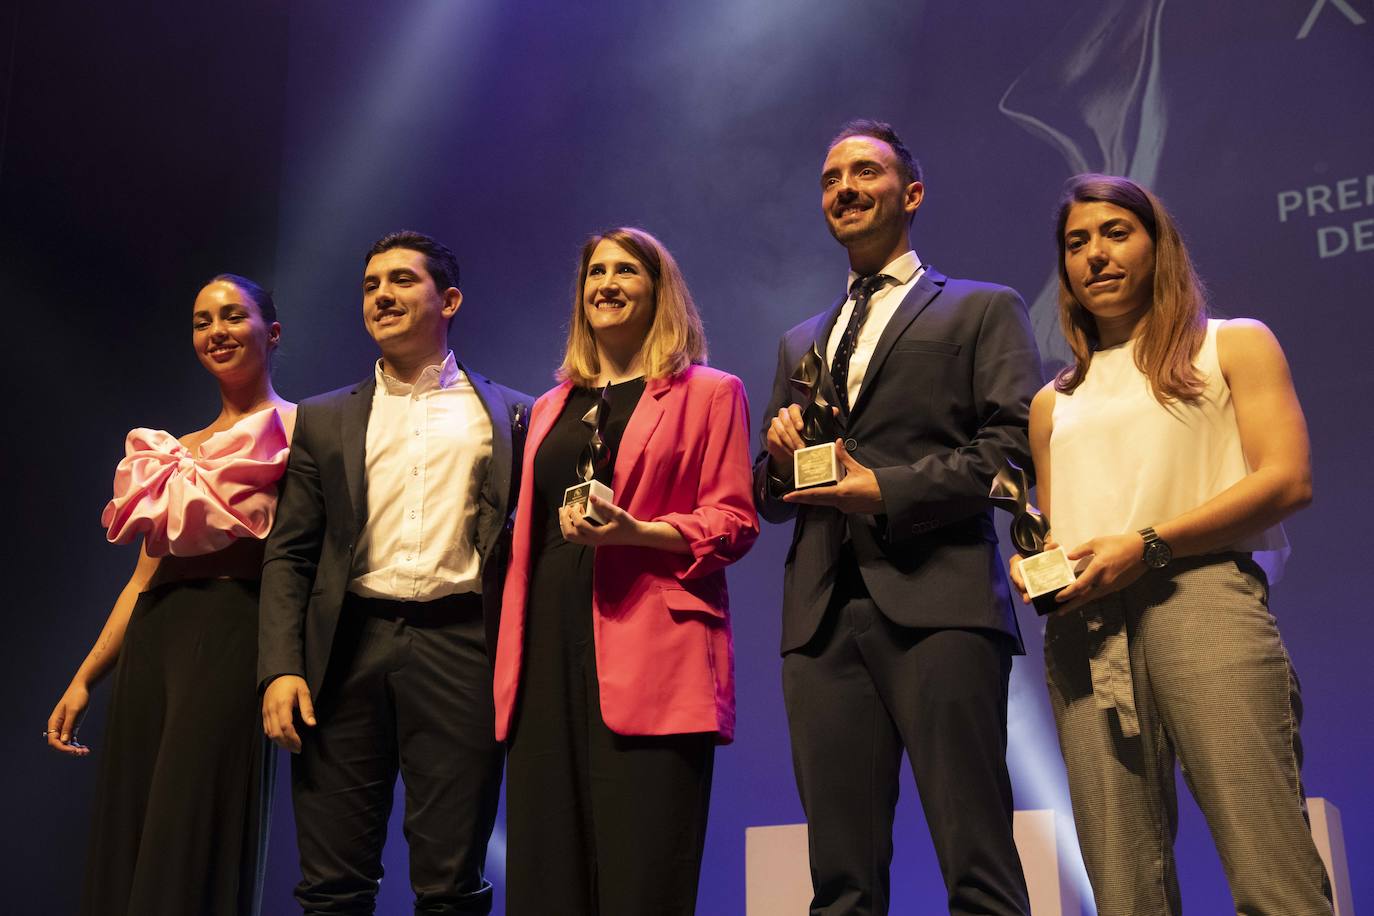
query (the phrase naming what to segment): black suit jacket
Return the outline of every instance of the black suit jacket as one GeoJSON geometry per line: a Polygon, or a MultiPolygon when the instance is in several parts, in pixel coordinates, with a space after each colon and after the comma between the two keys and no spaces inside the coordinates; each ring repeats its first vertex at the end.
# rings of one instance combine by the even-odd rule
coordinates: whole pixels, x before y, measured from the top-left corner
{"type": "MultiPolygon", "coordinates": [[[[1020,648],[1020,634],[999,552],[988,496],[993,477],[1009,460],[1030,468],[1027,428],[1030,401],[1042,382],[1039,356],[1023,300],[1008,287],[950,278],[928,268],[903,300],[881,335],[844,431],[855,460],[875,471],[886,509],[882,515],[846,515],[827,507],[801,507],[783,502],[769,478],[766,445],[755,460],[755,495],[760,514],[772,522],[797,519],[785,566],[782,652],[805,646],[817,630],[831,597],[841,545],[850,538],[865,584],[881,611],[897,624],[923,628],[982,628],[1006,633],[1020,648]]],[[[804,353],[815,343],[823,355],[844,299],[783,335],[767,421],[795,400],[788,381],[804,353]]]]}
{"type": "MultiPolygon", "coordinates": [[[[261,586],[258,673],[260,690],[274,677],[287,674],[304,676],[314,697],[319,695],[352,568],[355,546],[367,518],[365,462],[366,435],[375,387],[375,378],[300,402],[287,467],[281,483],[275,522],[267,540],[261,586]]],[[[531,398],[464,368],[487,413],[492,425],[492,458],[480,493],[476,534],[482,573],[482,591],[489,655],[494,651],[504,573],[509,554],[510,525],[531,398]]]]}

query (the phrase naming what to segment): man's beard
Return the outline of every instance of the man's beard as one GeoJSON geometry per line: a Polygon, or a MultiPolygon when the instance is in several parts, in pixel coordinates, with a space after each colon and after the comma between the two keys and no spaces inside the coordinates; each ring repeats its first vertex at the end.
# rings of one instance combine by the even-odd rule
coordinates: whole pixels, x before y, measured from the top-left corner
{"type": "Polygon", "coordinates": [[[833,237],[842,244],[863,240],[872,236],[881,234],[884,228],[884,224],[877,214],[873,214],[873,208],[867,211],[875,217],[857,225],[849,226],[838,224],[832,220],[827,220],[827,226],[833,237]]]}

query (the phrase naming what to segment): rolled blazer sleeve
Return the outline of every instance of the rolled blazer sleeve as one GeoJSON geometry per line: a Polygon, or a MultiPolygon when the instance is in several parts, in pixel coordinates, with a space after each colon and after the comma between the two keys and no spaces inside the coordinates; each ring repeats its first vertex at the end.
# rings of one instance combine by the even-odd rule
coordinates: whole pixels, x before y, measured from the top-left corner
{"type": "Polygon", "coordinates": [[[1025,304],[1013,290],[1003,288],[990,295],[976,338],[972,391],[980,423],[968,444],[924,457],[911,464],[874,469],[885,508],[889,541],[898,542],[983,511],[990,506],[989,493],[993,478],[1009,459],[1022,467],[1031,468],[1027,432],[1030,400],[1042,384],[1040,361],[1025,304]]]}
{"type": "Polygon", "coordinates": [[[749,451],[749,414],[746,396],[740,379],[727,375],[721,378],[712,391],[706,423],[695,511],[663,514],[652,520],[672,525],[691,546],[693,562],[677,575],[683,580],[709,575],[740,558],[751,548],[760,530],[751,490],[752,479],[749,451]]]}

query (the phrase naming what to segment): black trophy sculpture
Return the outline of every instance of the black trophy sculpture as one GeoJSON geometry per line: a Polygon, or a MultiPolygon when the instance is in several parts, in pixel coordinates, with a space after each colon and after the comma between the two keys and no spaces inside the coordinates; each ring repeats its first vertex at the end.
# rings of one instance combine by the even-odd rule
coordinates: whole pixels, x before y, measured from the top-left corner
{"type": "Polygon", "coordinates": [[[823,358],[814,342],[797,365],[790,382],[801,410],[803,423],[801,438],[808,446],[794,452],[794,489],[802,489],[836,483],[843,475],[843,467],[839,462],[834,443],[841,431],[841,425],[826,395],[833,386],[823,358]]]}
{"type": "Polygon", "coordinates": [[[613,493],[609,487],[595,479],[595,475],[610,466],[612,457],[605,439],[605,428],[609,418],[610,408],[608,397],[609,384],[601,390],[597,403],[583,416],[582,421],[592,429],[589,441],[580,454],[577,463],[577,475],[582,482],[566,489],[563,506],[577,506],[583,517],[594,524],[603,524],[609,520],[602,516],[590,499],[592,495],[606,502],[613,502],[613,493]]]}
{"type": "Polygon", "coordinates": [[[1050,527],[1048,518],[1029,502],[1029,479],[1024,469],[1008,460],[1007,467],[998,473],[993,482],[989,495],[991,502],[1012,514],[1010,533],[1014,545],[1022,558],[1020,569],[1027,593],[1039,615],[1049,614],[1061,607],[1055,599],[1059,592],[1074,580],[1074,573],[1062,547],[1046,551],[1045,546],[1050,527]]]}

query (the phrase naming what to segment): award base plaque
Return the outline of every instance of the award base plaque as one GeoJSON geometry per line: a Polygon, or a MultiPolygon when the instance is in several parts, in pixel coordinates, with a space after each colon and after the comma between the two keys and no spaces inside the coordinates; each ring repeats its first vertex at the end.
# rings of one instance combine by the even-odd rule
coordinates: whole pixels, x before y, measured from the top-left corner
{"type": "Polygon", "coordinates": [[[609,519],[602,516],[589,499],[593,495],[608,503],[613,502],[613,493],[610,487],[596,480],[590,480],[566,489],[563,503],[563,507],[578,506],[583,518],[596,525],[605,524],[609,519]]]}
{"type": "Polygon", "coordinates": [[[1067,558],[1064,548],[1057,547],[1022,559],[1019,568],[1026,591],[1039,615],[1047,615],[1063,607],[1055,600],[1058,593],[1076,579],[1073,566],[1067,558]]]}
{"type": "Polygon", "coordinates": [[[837,483],[844,475],[844,466],[840,463],[833,441],[796,450],[793,454],[794,460],[794,489],[798,490],[837,483]]]}

